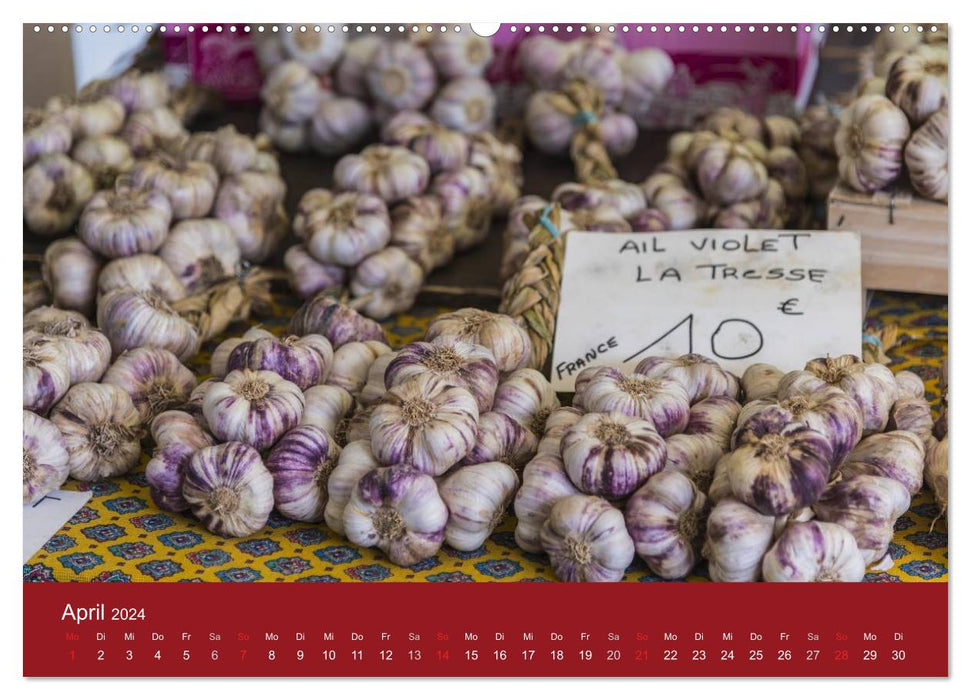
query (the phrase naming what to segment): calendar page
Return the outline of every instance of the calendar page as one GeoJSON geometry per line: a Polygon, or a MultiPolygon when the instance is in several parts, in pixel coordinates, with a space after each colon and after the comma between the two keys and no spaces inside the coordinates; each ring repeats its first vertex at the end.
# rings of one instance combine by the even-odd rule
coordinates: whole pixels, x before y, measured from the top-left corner
{"type": "Polygon", "coordinates": [[[950,674],[948,436],[948,24],[557,22],[538,23],[24,23],[23,222],[23,677],[531,678],[947,678],[950,674]]]}

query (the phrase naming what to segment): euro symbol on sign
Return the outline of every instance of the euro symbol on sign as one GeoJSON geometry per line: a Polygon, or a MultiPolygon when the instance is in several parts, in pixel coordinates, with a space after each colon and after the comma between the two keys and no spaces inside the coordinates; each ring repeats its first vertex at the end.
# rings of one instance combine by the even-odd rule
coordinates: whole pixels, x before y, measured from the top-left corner
{"type": "Polygon", "coordinates": [[[791,298],[782,302],[777,308],[785,315],[803,315],[803,311],[797,311],[796,308],[799,302],[799,298],[791,298]]]}

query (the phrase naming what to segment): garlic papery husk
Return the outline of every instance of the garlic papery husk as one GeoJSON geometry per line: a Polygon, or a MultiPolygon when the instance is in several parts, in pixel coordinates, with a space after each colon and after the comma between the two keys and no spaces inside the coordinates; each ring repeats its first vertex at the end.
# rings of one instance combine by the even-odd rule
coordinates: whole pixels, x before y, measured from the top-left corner
{"type": "Polygon", "coordinates": [[[292,59],[298,61],[317,74],[326,74],[336,65],[342,54],[345,44],[346,37],[341,31],[315,31],[312,27],[300,28],[295,27],[293,32],[283,32],[280,39],[283,50],[292,59]]]}
{"type": "Polygon", "coordinates": [[[389,364],[397,356],[396,352],[386,353],[378,357],[373,361],[368,369],[366,381],[357,398],[361,406],[371,406],[375,404],[383,397],[386,392],[385,379],[385,373],[389,364]]]}
{"type": "Polygon", "coordinates": [[[646,208],[636,213],[627,220],[633,232],[644,232],[665,231],[671,229],[670,221],[664,213],[657,209],[646,208]]]}
{"type": "Polygon", "coordinates": [[[182,512],[188,510],[190,506],[183,496],[183,484],[185,468],[193,455],[198,451],[213,444],[214,440],[198,423],[193,415],[182,411],[170,410],[159,414],[151,423],[151,434],[156,446],[151,459],[146,465],[145,474],[153,501],[162,509],[172,512],[182,512]]]}
{"type": "Polygon", "coordinates": [[[779,384],[784,374],[781,370],[774,366],[766,363],[755,363],[746,369],[741,378],[741,387],[747,401],[775,398],[778,391],[779,384]]]}
{"type": "Polygon", "coordinates": [[[284,379],[274,372],[264,370],[258,371],[244,369],[230,372],[223,381],[214,383],[206,393],[203,406],[203,412],[213,434],[221,440],[242,442],[259,450],[263,450],[275,444],[280,437],[299,424],[305,404],[303,393],[297,385],[284,379]]]}
{"type": "Polygon", "coordinates": [[[446,543],[458,551],[471,552],[481,547],[503,519],[519,485],[519,478],[514,469],[506,464],[496,461],[461,466],[444,478],[439,487],[439,493],[449,513],[444,535],[446,543]]]}
{"type": "Polygon", "coordinates": [[[585,412],[586,408],[584,400],[585,391],[590,382],[599,371],[601,367],[591,366],[585,368],[578,373],[575,379],[574,394],[572,401],[572,406],[585,412]]]}
{"type": "Polygon", "coordinates": [[[672,230],[686,230],[694,227],[701,217],[702,207],[701,201],[697,194],[679,178],[665,173],[656,173],[645,180],[641,185],[650,208],[661,212],[667,221],[667,229],[672,230]]]}
{"type": "Polygon", "coordinates": [[[464,25],[461,31],[451,31],[434,34],[427,43],[428,53],[438,72],[443,78],[448,79],[468,76],[479,77],[483,75],[493,56],[493,51],[490,39],[477,35],[468,25],[464,25]]]}
{"type": "Polygon", "coordinates": [[[221,184],[214,207],[214,216],[228,224],[236,239],[244,259],[253,262],[261,262],[274,252],[286,236],[288,229],[288,219],[283,206],[287,185],[277,173],[248,171],[225,178],[221,184]]]}
{"type": "Polygon", "coordinates": [[[384,42],[381,36],[366,34],[348,42],[345,46],[339,62],[333,74],[334,85],[338,93],[364,100],[370,98],[366,77],[367,69],[374,54],[384,42]]]}
{"type": "Polygon", "coordinates": [[[334,181],[337,188],[362,193],[376,195],[389,204],[424,192],[429,183],[430,171],[428,164],[424,159],[404,147],[375,144],[367,147],[358,154],[350,154],[340,159],[334,169],[334,181]]]}
{"type": "Polygon", "coordinates": [[[193,372],[181,364],[176,356],[167,350],[150,347],[139,347],[123,352],[105,373],[101,381],[122,388],[130,396],[142,422],[147,423],[164,411],[182,406],[188,399],[197,382],[193,372]]]}
{"type": "Polygon", "coordinates": [[[129,257],[119,258],[111,261],[102,268],[98,278],[98,295],[103,296],[116,288],[130,288],[155,294],[168,302],[178,301],[186,296],[186,289],[168,265],[159,256],[150,254],[139,254],[129,257]]]}
{"type": "Polygon", "coordinates": [[[947,512],[948,502],[948,434],[939,439],[933,438],[927,450],[925,456],[925,462],[924,479],[931,491],[942,515],[947,512]]]}
{"type": "Polygon", "coordinates": [[[107,190],[94,194],[81,216],[78,229],[81,239],[93,250],[109,258],[117,258],[153,252],[159,248],[167,235],[173,212],[167,196],[160,191],[141,191],[129,189],[123,189],[116,191],[107,190]]]}
{"type": "Polygon", "coordinates": [[[624,53],[622,48],[612,42],[598,41],[582,41],[562,69],[561,80],[564,84],[573,79],[581,79],[597,86],[603,94],[604,103],[608,106],[618,106],[622,100],[624,89],[624,81],[622,67],[624,53]]]}
{"type": "Polygon", "coordinates": [[[496,390],[492,406],[492,410],[510,417],[540,437],[544,434],[548,417],[560,404],[555,391],[550,383],[543,374],[530,368],[523,368],[514,371],[503,379],[496,390]]]}
{"type": "Polygon", "coordinates": [[[732,498],[726,498],[715,505],[708,518],[702,555],[708,562],[708,572],[712,580],[718,582],[751,582],[760,580],[762,559],[772,544],[777,518],[765,515],[732,498]]]}
{"type": "Polygon", "coordinates": [[[782,400],[756,400],[745,405],[738,416],[735,437],[749,427],[759,434],[798,424],[822,433],[828,440],[832,448],[833,467],[840,465],[863,436],[863,417],[856,402],[842,390],[827,386],[813,393],[793,396],[782,400]]]}
{"type": "Polygon", "coordinates": [[[276,339],[272,333],[261,327],[254,326],[248,329],[242,337],[229,338],[221,342],[213,351],[210,358],[210,373],[219,380],[229,372],[228,363],[230,355],[240,345],[245,342],[265,338],[276,339]]]}
{"type": "Polygon", "coordinates": [[[665,471],[649,479],[628,501],[624,510],[627,529],[634,543],[635,550],[652,572],[663,579],[680,579],[691,572],[698,560],[704,529],[707,499],[689,478],[676,471],[665,471]]]}
{"type": "Polygon", "coordinates": [[[400,248],[411,260],[418,264],[423,274],[427,275],[435,266],[432,251],[432,240],[436,230],[442,227],[442,211],[441,204],[437,197],[430,195],[424,195],[406,199],[393,207],[390,213],[391,223],[391,232],[390,245],[400,248]]]}
{"type": "Polygon", "coordinates": [[[716,228],[739,229],[777,229],[784,228],[790,212],[787,207],[785,194],[781,185],[775,179],[769,178],[765,190],[756,198],[737,202],[721,210],[715,210],[712,226],[716,228]]]}
{"type": "Polygon", "coordinates": [[[616,413],[588,413],[566,432],[561,441],[562,455],[567,472],[574,484],[585,493],[616,499],[632,494],[651,476],[663,468],[666,460],[666,447],[663,439],[648,421],[616,413]]]}
{"type": "Polygon", "coordinates": [[[863,579],[865,572],[865,562],[851,533],[842,526],[829,522],[812,521],[789,524],[763,558],[762,569],[764,580],[771,582],[857,582],[863,579]]]}
{"type": "Polygon", "coordinates": [[[463,464],[470,465],[492,462],[500,462],[519,470],[535,455],[538,442],[537,437],[530,431],[511,418],[502,414],[490,411],[480,414],[477,429],[475,443],[472,449],[463,460],[463,464]]]}
{"type": "Polygon", "coordinates": [[[872,435],[863,439],[848,456],[840,471],[844,478],[862,474],[867,474],[891,478],[903,484],[911,495],[915,495],[919,492],[923,479],[925,452],[925,446],[919,437],[908,431],[899,430],[890,432],[872,435]]]}
{"type": "Polygon", "coordinates": [[[697,159],[696,175],[701,192],[709,201],[721,205],[728,205],[759,197],[768,184],[768,174],[765,166],[748,147],[719,137],[708,144],[698,152],[697,159]]]}
{"type": "Polygon", "coordinates": [[[855,400],[862,411],[864,422],[864,435],[881,431],[886,427],[890,409],[899,394],[892,372],[884,365],[874,362],[864,362],[854,355],[843,355],[836,357],[818,358],[807,362],[804,370],[787,373],[780,382],[777,395],[781,399],[813,393],[830,385],[841,389],[855,400]]]}
{"type": "Polygon", "coordinates": [[[49,290],[42,279],[37,279],[25,283],[23,289],[22,305],[23,313],[26,313],[43,305],[51,303],[51,298],[49,290]]]}
{"type": "Polygon", "coordinates": [[[541,553],[543,549],[540,539],[540,531],[554,505],[562,499],[579,493],[567,475],[562,461],[558,454],[538,454],[524,467],[522,485],[515,496],[514,509],[517,520],[515,534],[515,540],[520,547],[529,553],[541,553]]]}
{"type": "Polygon", "coordinates": [[[33,503],[60,487],[69,476],[69,455],[65,441],[55,424],[31,411],[23,410],[23,504],[33,503]]]}
{"type": "Polygon", "coordinates": [[[303,304],[290,321],[289,332],[296,335],[304,335],[314,333],[322,335],[328,338],[335,350],[352,341],[386,341],[386,337],[380,324],[359,314],[326,293],[320,293],[303,304]]]}
{"type": "Polygon", "coordinates": [[[494,126],[495,119],[496,97],[491,85],[486,80],[476,77],[460,77],[452,80],[444,85],[438,93],[431,105],[429,112],[433,119],[444,126],[468,134],[491,130],[494,126]]]}
{"type": "Polygon", "coordinates": [[[563,98],[559,92],[540,90],[532,94],[527,102],[525,115],[526,129],[530,142],[542,152],[551,155],[563,155],[568,153],[573,135],[577,127],[570,112],[563,110],[561,102],[563,98]]]}
{"type": "Polygon", "coordinates": [[[435,69],[423,48],[410,41],[391,41],[384,43],[374,52],[366,73],[367,84],[374,99],[394,111],[409,109],[421,109],[434,94],[436,87],[435,69]]]}
{"type": "Polygon", "coordinates": [[[258,148],[254,139],[238,132],[231,123],[212,132],[198,132],[191,135],[180,152],[188,160],[209,162],[220,175],[229,175],[253,168],[256,163],[258,148]]]}
{"type": "Polygon", "coordinates": [[[448,384],[466,389],[475,397],[479,412],[483,413],[491,409],[498,384],[498,370],[492,353],[485,347],[461,341],[439,339],[431,342],[420,341],[404,346],[389,364],[385,374],[385,386],[390,389],[418,375],[428,375],[442,380],[448,384]]]}
{"type": "Polygon", "coordinates": [[[684,432],[691,435],[703,435],[709,437],[724,450],[729,450],[731,436],[742,408],[740,404],[733,398],[725,396],[711,396],[695,403],[691,408],[684,432]]]}
{"type": "Polygon", "coordinates": [[[41,156],[56,153],[64,154],[70,151],[72,142],[72,132],[70,122],[65,118],[59,115],[48,115],[42,110],[25,108],[23,118],[23,167],[28,166],[41,156]]]}
{"type": "Polygon", "coordinates": [[[23,171],[23,215],[29,231],[42,236],[56,236],[69,230],[77,220],[82,210],[94,192],[94,181],[87,169],[63,154],[56,153],[43,156],[23,171]]]}
{"type": "Polygon", "coordinates": [[[76,311],[52,306],[39,306],[25,313],[22,321],[23,331],[35,330],[45,334],[58,335],[63,335],[65,330],[91,329],[91,324],[86,316],[76,311]],[[59,327],[63,330],[53,330],[59,327]]]}
{"type": "Polygon", "coordinates": [[[439,173],[432,182],[430,191],[441,200],[444,227],[454,239],[456,250],[462,251],[482,242],[488,235],[492,212],[490,200],[491,193],[488,181],[482,171],[469,165],[458,170],[439,173]]]}
{"type": "Polygon", "coordinates": [[[292,153],[304,151],[309,147],[310,140],[309,131],[309,121],[303,120],[292,122],[279,118],[270,108],[264,108],[260,113],[258,120],[258,125],[261,133],[265,134],[275,146],[284,151],[292,153]]]}
{"type": "Polygon", "coordinates": [[[528,333],[509,316],[472,308],[464,308],[440,315],[431,321],[426,332],[426,340],[442,339],[452,341],[463,341],[483,346],[489,349],[492,353],[499,371],[503,373],[513,372],[526,367],[529,363],[532,351],[528,333]]]}
{"type": "Polygon", "coordinates": [[[196,353],[199,345],[198,331],[193,325],[183,318],[159,296],[153,293],[126,288],[112,290],[99,300],[97,314],[99,328],[109,338],[115,356],[128,349],[146,346],[163,348],[171,351],[183,362],[196,353]]]}
{"type": "Polygon", "coordinates": [[[381,466],[374,457],[368,440],[359,440],[348,443],[340,453],[336,466],[331,472],[327,485],[327,499],[324,512],[324,519],[328,527],[338,535],[344,535],[343,514],[360,477],[381,466]]]}
{"type": "Polygon", "coordinates": [[[608,153],[612,156],[620,158],[630,153],[636,144],[638,133],[637,124],[633,118],[623,112],[607,112],[602,118],[599,123],[601,138],[608,153]]]}
{"type": "Polygon", "coordinates": [[[233,348],[227,359],[226,370],[268,370],[297,385],[303,391],[312,386],[325,383],[334,361],[334,354],[331,344],[325,337],[318,335],[286,336],[280,339],[273,337],[263,337],[251,340],[245,340],[233,348]]]}
{"type": "Polygon", "coordinates": [[[313,188],[308,190],[300,197],[293,220],[292,227],[294,234],[301,239],[305,239],[307,227],[312,218],[316,216],[318,211],[326,208],[333,201],[334,193],[324,188],[313,188]]]}
{"type": "Polygon", "coordinates": [[[284,255],[284,266],[287,270],[290,286],[300,299],[307,299],[322,291],[327,292],[337,291],[343,288],[347,270],[339,265],[319,262],[309,254],[306,247],[302,245],[294,245],[287,249],[284,255]]]}
{"type": "Polygon", "coordinates": [[[449,515],[447,507],[439,495],[435,479],[418,471],[404,466],[392,468],[387,467],[370,470],[359,479],[343,512],[343,527],[345,535],[354,545],[380,548],[393,563],[402,566],[412,566],[433,555],[440,549],[449,515]]]}
{"type": "Polygon", "coordinates": [[[887,429],[892,431],[901,430],[910,432],[917,436],[927,449],[933,434],[934,422],[930,405],[924,397],[915,398],[904,396],[896,401],[891,409],[887,429]]]}
{"type": "Polygon", "coordinates": [[[552,90],[559,86],[563,69],[572,54],[576,50],[578,45],[573,42],[561,41],[545,35],[534,35],[526,37],[519,46],[516,56],[518,66],[523,72],[530,84],[537,88],[544,90],[552,90]]]}
{"type": "Polygon", "coordinates": [[[472,135],[469,156],[469,165],[480,170],[486,175],[490,185],[493,214],[505,214],[516,200],[521,196],[524,179],[522,169],[523,153],[517,145],[502,140],[491,132],[482,132],[472,135]]]}
{"type": "Polygon", "coordinates": [[[551,564],[558,579],[568,582],[613,582],[622,580],[626,569],[633,560],[635,552],[634,544],[626,529],[622,512],[600,497],[585,495],[572,495],[559,500],[552,508],[540,531],[540,538],[543,549],[550,557],[551,564]]]}
{"type": "Polygon", "coordinates": [[[552,201],[560,203],[565,210],[572,211],[604,207],[615,210],[623,219],[646,207],[645,193],[637,185],[616,179],[597,184],[588,184],[568,182],[557,185],[552,194],[552,201]]]}
{"type": "Polygon", "coordinates": [[[72,318],[63,318],[42,323],[31,323],[29,328],[25,329],[23,336],[26,362],[29,347],[41,354],[53,353],[53,357],[57,358],[57,363],[67,369],[71,384],[99,380],[107,369],[111,356],[111,347],[107,338],[89,325],[72,318]]]}
{"type": "Polygon", "coordinates": [[[347,266],[357,265],[369,255],[384,249],[391,237],[390,221],[387,208],[383,200],[371,194],[348,192],[337,195],[307,218],[304,234],[308,251],[317,261],[347,266]]]}
{"type": "Polygon", "coordinates": [[[126,116],[126,107],[121,101],[109,95],[97,96],[86,96],[76,100],[68,99],[60,115],[72,122],[74,134],[79,138],[99,137],[118,133],[123,127],[126,116]]]}
{"type": "Polygon", "coordinates": [[[355,299],[352,303],[364,314],[375,319],[383,319],[411,308],[414,304],[424,280],[424,274],[421,267],[407,256],[401,248],[389,247],[367,256],[353,271],[349,285],[350,290],[355,299]]]}
{"type": "Polygon", "coordinates": [[[118,99],[129,112],[160,107],[168,103],[170,98],[170,88],[165,73],[161,71],[151,72],[142,72],[136,69],[132,69],[112,81],[108,87],[109,93],[118,99]]]}
{"type": "Polygon", "coordinates": [[[636,373],[646,375],[653,378],[664,378],[673,380],[681,384],[686,390],[692,404],[702,399],[712,396],[726,396],[737,399],[739,390],[738,380],[730,373],[721,368],[716,362],[704,356],[696,354],[688,354],[675,358],[667,358],[654,356],[645,358],[639,362],[635,369],[636,373]]]}
{"type": "Polygon", "coordinates": [[[724,138],[729,138],[736,141],[746,140],[763,141],[763,126],[759,119],[743,110],[736,107],[723,106],[715,108],[706,114],[700,121],[698,125],[699,129],[712,132],[724,138]]]}
{"type": "Polygon", "coordinates": [[[714,475],[715,465],[724,454],[725,450],[717,441],[708,435],[700,434],[678,434],[672,435],[665,440],[667,457],[663,471],[673,471],[678,472],[690,479],[700,490],[707,492],[712,482],[714,475]]]}
{"type": "Polygon", "coordinates": [[[326,431],[312,425],[301,425],[288,432],[272,449],[266,459],[266,466],[273,476],[273,489],[275,506],[284,517],[301,522],[322,522],[328,496],[327,483],[340,455],[340,449],[326,431]]]}
{"type": "Polygon", "coordinates": [[[765,162],[769,176],[780,184],[786,199],[790,201],[796,201],[804,199],[808,192],[808,177],[805,165],[795,151],[787,146],[779,146],[769,150],[765,162]]]}
{"type": "Polygon", "coordinates": [[[187,138],[187,133],[179,118],[168,108],[163,106],[134,112],[128,117],[121,132],[121,136],[128,144],[134,155],[141,157],[147,156],[174,143],[178,143],[187,138]]]}
{"type": "Polygon", "coordinates": [[[573,407],[565,406],[554,409],[550,412],[545,424],[545,427],[536,449],[536,454],[553,454],[559,458],[561,453],[561,444],[562,436],[582,417],[583,412],[573,407]]]}
{"type": "Polygon", "coordinates": [[[946,47],[924,46],[919,47],[898,59],[891,67],[886,82],[886,96],[905,113],[915,127],[921,125],[934,113],[948,104],[948,52],[946,47]]]}
{"type": "Polygon", "coordinates": [[[79,239],[73,236],[52,242],[45,250],[41,271],[44,282],[50,293],[53,304],[61,308],[77,311],[89,316],[94,311],[97,294],[97,282],[103,261],[95,254],[79,239]]]}
{"type": "Polygon", "coordinates": [[[370,368],[377,358],[385,354],[391,353],[391,348],[382,342],[369,340],[361,342],[355,341],[346,343],[335,350],[331,372],[327,380],[328,384],[340,387],[355,396],[363,389],[367,381],[370,368]]]}
{"type": "Polygon", "coordinates": [[[43,415],[47,413],[54,404],[60,400],[71,386],[71,374],[68,368],[63,347],[41,335],[32,332],[24,335],[23,352],[23,408],[43,415]]]}
{"type": "Polygon", "coordinates": [[[667,85],[674,73],[674,63],[665,51],[655,48],[644,48],[628,52],[621,60],[623,75],[623,94],[621,102],[621,110],[630,115],[640,124],[647,125],[651,105],[667,85]]]}
{"type": "Polygon", "coordinates": [[[347,391],[339,387],[328,385],[312,386],[304,391],[305,405],[300,424],[313,426],[325,431],[331,436],[336,436],[340,424],[350,412],[354,404],[354,399],[347,391]]]}
{"type": "Polygon", "coordinates": [[[51,412],[51,419],[64,438],[69,455],[70,476],[81,481],[95,481],[125,473],[137,464],[141,450],[140,443],[142,432],[140,416],[127,392],[122,388],[108,384],[81,383],[73,386],[51,412]]]}
{"type": "Polygon", "coordinates": [[[225,222],[213,218],[182,220],[172,227],[157,253],[181,281],[188,293],[200,292],[229,277],[235,275],[241,259],[241,251],[232,231],[225,222]]]}
{"type": "Polygon", "coordinates": [[[838,524],[847,529],[853,536],[866,564],[874,564],[885,556],[894,534],[894,522],[909,509],[911,500],[906,488],[897,481],[884,477],[861,474],[835,483],[828,487],[813,508],[818,520],[838,524]]]}
{"type": "Polygon", "coordinates": [[[311,118],[317,108],[321,93],[321,87],[318,79],[307,66],[297,61],[290,60],[279,64],[270,71],[265,80],[261,92],[263,103],[278,119],[293,123],[300,122],[311,118]]]}
{"type": "Polygon", "coordinates": [[[683,431],[687,424],[690,409],[688,393],[680,383],[669,379],[654,379],[640,374],[625,374],[619,370],[610,367],[599,369],[584,390],[584,404],[588,411],[602,413],[617,412],[646,420],[653,425],[656,431],[664,437],[683,431]]]}
{"type": "Polygon", "coordinates": [[[920,376],[910,371],[905,370],[894,373],[894,379],[899,391],[900,398],[925,398],[925,388],[923,380],[920,376]]]}
{"type": "Polygon", "coordinates": [[[905,114],[887,98],[877,95],[865,95],[858,98],[840,114],[840,125],[835,136],[835,145],[839,160],[839,173],[841,178],[854,189],[863,192],[871,192],[882,188],[896,180],[901,170],[904,145],[910,135],[910,127],[905,114]]]}
{"type": "Polygon", "coordinates": [[[468,454],[475,444],[479,412],[475,397],[467,389],[451,385],[443,379],[423,372],[400,384],[391,387],[374,409],[370,421],[370,433],[372,448],[377,459],[386,465],[407,464],[426,474],[441,475],[468,454]]]}
{"type": "Polygon", "coordinates": [[[782,146],[792,148],[798,147],[801,137],[799,124],[794,119],[779,115],[768,115],[762,120],[762,124],[764,132],[763,137],[767,145],[771,148],[776,148],[782,146]]]}
{"type": "Polygon", "coordinates": [[[224,537],[245,537],[253,534],[265,526],[273,506],[273,478],[263,463],[258,452],[251,446],[237,442],[227,443],[201,449],[192,456],[185,469],[183,494],[194,514],[209,531],[224,537]]]}
{"type": "Polygon", "coordinates": [[[462,131],[435,124],[422,115],[423,122],[416,123],[414,112],[400,112],[388,122],[382,130],[386,141],[392,144],[404,146],[426,160],[433,175],[443,171],[456,170],[465,166],[470,158],[470,140],[462,131]]]}
{"type": "Polygon", "coordinates": [[[949,188],[949,120],[947,108],[943,108],[930,116],[911,136],[904,150],[904,158],[912,184],[917,192],[924,197],[940,201],[947,201],[949,188]]]}
{"type": "Polygon", "coordinates": [[[328,97],[322,99],[309,124],[309,137],[311,146],[319,153],[330,156],[346,153],[366,136],[371,127],[371,116],[367,105],[362,101],[349,97],[328,97]]]}
{"type": "Polygon", "coordinates": [[[201,161],[194,161],[173,157],[166,154],[160,154],[151,158],[138,161],[128,175],[133,186],[140,189],[151,191],[153,195],[165,195],[171,205],[171,217],[176,220],[205,217],[212,211],[219,182],[219,177],[214,167],[208,163],[201,161]]]}

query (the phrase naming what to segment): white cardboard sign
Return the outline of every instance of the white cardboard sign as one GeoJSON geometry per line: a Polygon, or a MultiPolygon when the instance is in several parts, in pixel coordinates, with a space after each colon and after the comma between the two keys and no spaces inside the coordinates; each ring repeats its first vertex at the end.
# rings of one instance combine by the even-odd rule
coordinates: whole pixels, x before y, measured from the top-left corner
{"type": "Polygon", "coordinates": [[[676,356],[691,352],[709,356],[737,374],[755,362],[771,363],[786,371],[800,368],[812,357],[861,352],[862,306],[860,239],[856,232],[740,230],[693,230],[650,234],[571,232],[567,237],[560,308],[557,321],[551,376],[556,391],[573,391],[576,374],[589,365],[612,366],[632,371],[642,358],[653,355],[676,356]]]}

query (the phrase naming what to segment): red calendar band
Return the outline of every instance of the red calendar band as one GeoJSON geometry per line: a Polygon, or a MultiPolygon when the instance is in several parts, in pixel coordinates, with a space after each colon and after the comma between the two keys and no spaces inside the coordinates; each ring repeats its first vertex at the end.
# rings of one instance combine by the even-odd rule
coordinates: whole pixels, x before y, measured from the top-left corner
{"type": "Polygon", "coordinates": [[[24,583],[24,676],[673,676],[946,676],[948,672],[948,595],[945,583],[885,584],[464,584],[391,583],[369,584],[218,583],[56,584],[24,583]]]}

